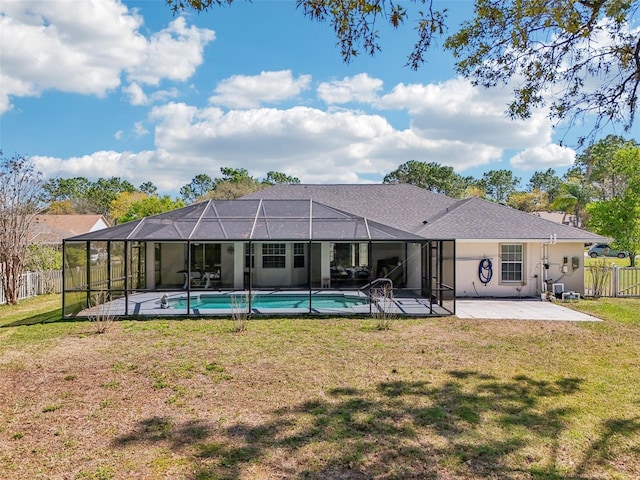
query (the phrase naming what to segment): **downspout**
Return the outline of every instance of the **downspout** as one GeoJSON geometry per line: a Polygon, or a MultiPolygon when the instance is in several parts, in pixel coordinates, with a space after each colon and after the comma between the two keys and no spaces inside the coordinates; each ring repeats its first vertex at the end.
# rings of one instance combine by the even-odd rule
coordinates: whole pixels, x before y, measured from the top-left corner
{"type": "Polygon", "coordinates": [[[408,247],[408,243],[405,239],[404,246],[404,256],[403,275],[404,279],[403,279],[405,287],[404,286],[405,290],[407,288],[408,278],[408,262],[409,256],[408,247]]]}
{"type": "Polygon", "coordinates": [[[556,244],[556,234],[551,234],[548,242],[543,243],[542,248],[543,252],[542,253],[541,266],[544,271],[543,280],[544,278],[544,284],[541,288],[541,291],[546,291],[547,284],[548,280],[548,270],[549,266],[548,251],[548,245],[556,244]]]}
{"type": "Polygon", "coordinates": [[[546,251],[547,247],[545,243],[541,243],[540,248],[540,269],[541,271],[539,277],[540,281],[539,290],[541,297],[546,291],[546,280],[547,272],[544,266],[545,264],[546,251]]]}

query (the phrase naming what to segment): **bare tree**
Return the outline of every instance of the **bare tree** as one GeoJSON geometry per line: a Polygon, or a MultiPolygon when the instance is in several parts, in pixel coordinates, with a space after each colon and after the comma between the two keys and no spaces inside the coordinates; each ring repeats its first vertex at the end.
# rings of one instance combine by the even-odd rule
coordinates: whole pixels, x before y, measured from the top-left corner
{"type": "Polygon", "coordinates": [[[254,297],[248,289],[243,292],[231,295],[231,314],[235,327],[235,332],[242,333],[246,331],[252,314],[250,307],[254,297]]]}
{"type": "Polygon", "coordinates": [[[35,170],[33,163],[29,158],[17,154],[10,158],[3,157],[0,150],[0,266],[2,286],[8,304],[18,304],[22,275],[29,250],[29,233],[35,221],[35,216],[43,210],[43,190],[44,180],[42,174],[35,170]]]}

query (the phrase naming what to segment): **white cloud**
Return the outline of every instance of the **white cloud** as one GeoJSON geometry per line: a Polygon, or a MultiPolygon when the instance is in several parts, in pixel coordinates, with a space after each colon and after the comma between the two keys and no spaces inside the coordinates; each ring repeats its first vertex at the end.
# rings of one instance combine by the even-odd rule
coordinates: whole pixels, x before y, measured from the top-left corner
{"type": "Polygon", "coordinates": [[[139,138],[148,134],[149,134],[149,130],[145,128],[142,122],[136,122],[134,125],[134,132],[135,136],[139,138]]]}
{"type": "Polygon", "coordinates": [[[204,172],[216,175],[222,166],[249,169],[252,175],[261,176],[270,170],[285,171],[300,178],[305,182],[363,182],[368,176],[382,176],[410,159],[433,161],[461,170],[500,159],[502,149],[489,145],[453,140],[427,139],[410,130],[396,130],[381,116],[349,111],[329,112],[307,107],[296,107],[284,110],[266,108],[225,112],[215,107],[200,109],[179,102],[154,108],[150,117],[156,123],[155,137],[157,148],[175,159],[173,163],[191,171],[191,175],[204,172]]]}
{"type": "Polygon", "coordinates": [[[233,158],[253,158],[257,161],[261,161],[258,157],[284,158],[290,155],[303,156],[314,151],[329,153],[335,148],[341,148],[347,140],[369,141],[377,137],[391,133],[393,129],[384,118],[374,115],[360,115],[349,112],[330,113],[306,107],[296,107],[284,110],[269,108],[246,110],[234,110],[226,113],[217,107],[199,109],[182,103],[173,103],[152,109],[151,119],[159,121],[156,130],[156,143],[158,147],[170,151],[182,151],[190,154],[207,156],[222,153],[233,158]],[[240,150],[236,145],[243,145],[240,150]]]}
{"type": "Polygon", "coordinates": [[[575,159],[576,153],[573,149],[555,144],[550,144],[546,145],[530,148],[519,153],[512,157],[510,161],[511,166],[515,168],[530,170],[544,170],[551,168],[566,167],[572,165],[575,159]]]}
{"type": "MultiPolygon", "coordinates": [[[[550,124],[541,116],[535,115],[528,121],[510,122],[502,113],[505,93],[478,89],[459,79],[435,85],[398,85],[388,94],[379,96],[375,80],[367,76],[354,83],[363,86],[357,93],[344,94],[340,88],[323,90],[334,101],[358,98],[372,105],[370,113],[345,108],[325,110],[311,107],[273,108],[247,107],[267,101],[283,100],[299,94],[311,81],[304,76],[296,77],[289,71],[263,73],[255,77],[234,76],[220,84],[218,101],[225,106],[240,105],[239,109],[228,109],[218,106],[199,107],[180,102],[153,105],[146,121],[134,124],[133,136],[146,135],[153,124],[155,150],[135,153],[102,152],[66,160],[41,158],[44,173],[61,172],[67,176],[83,175],[89,178],[117,175],[137,184],[152,180],[162,192],[175,193],[200,172],[219,177],[221,167],[247,168],[252,176],[263,178],[270,169],[299,177],[305,183],[365,183],[383,176],[409,160],[432,162],[454,167],[460,173],[478,166],[490,167],[501,160],[506,149],[522,145],[530,148],[512,159],[512,167],[546,168],[572,164],[574,153],[569,149],[549,144],[550,124]],[[411,120],[407,128],[395,127],[383,116],[376,113],[376,109],[405,111],[411,120]]],[[[162,95],[169,96],[173,93],[160,91],[147,95],[138,83],[125,90],[132,96],[150,105],[162,95]]],[[[351,83],[346,79],[339,83],[341,88],[351,83]]]]}
{"type": "Polygon", "coordinates": [[[383,80],[372,78],[366,72],[352,77],[346,77],[340,81],[323,82],[317,87],[318,95],[322,100],[328,104],[340,104],[352,102],[373,102],[376,98],[377,93],[383,88],[383,80]]]}
{"type": "Polygon", "coordinates": [[[179,16],[165,29],[153,35],[147,43],[142,56],[141,61],[128,68],[129,79],[151,85],[158,85],[161,79],[166,79],[180,81],[186,80],[194,74],[195,70],[203,61],[203,52],[204,46],[215,38],[214,32],[207,29],[200,29],[194,26],[187,28],[185,19],[179,16]]]}
{"type": "Polygon", "coordinates": [[[208,99],[210,103],[231,108],[255,108],[265,103],[277,103],[297,96],[304,90],[308,89],[311,81],[311,75],[300,75],[296,80],[293,76],[291,70],[284,70],[280,71],[264,71],[255,76],[235,75],[220,82],[214,90],[215,94],[208,99]]]}
{"type": "Polygon", "coordinates": [[[150,94],[149,99],[151,103],[164,102],[170,99],[176,98],[180,95],[178,90],[176,88],[172,88],[167,90],[158,90],[150,94]]]}
{"type": "MultiPolygon", "coordinates": [[[[502,114],[506,92],[478,89],[459,79],[434,85],[398,85],[385,95],[378,96],[379,89],[376,80],[365,75],[325,85],[324,97],[332,102],[359,99],[372,104],[373,114],[344,108],[326,110],[300,106],[285,109],[249,107],[298,95],[311,81],[306,76],[294,77],[291,71],[266,72],[254,77],[238,76],[229,78],[219,85],[217,101],[224,105],[240,105],[240,109],[229,110],[216,106],[202,107],[175,102],[153,106],[145,124],[137,122],[132,133],[136,136],[147,135],[149,123],[154,125],[155,150],[138,154],[105,152],[44,165],[48,171],[60,171],[75,175],[110,175],[112,171],[136,184],[151,180],[163,191],[175,192],[200,172],[218,177],[221,167],[247,168],[251,175],[261,178],[270,170],[285,172],[309,183],[361,183],[383,176],[408,160],[433,162],[454,167],[459,172],[500,162],[506,149],[522,145],[530,147],[512,159],[512,167],[544,168],[570,165],[575,154],[572,150],[552,144],[548,140],[551,130],[549,123],[537,114],[527,121],[511,122],[502,114]],[[376,109],[405,111],[410,119],[409,128],[396,128],[384,117],[375,113],[376,109]],[[350,85],[360,85],[349,92],[343,89],[350,85]],[[153,168],[145,168],[143,161],[153,168]]],[[[161,95],[170,96],[171,92],[156,92],[148,96],[139,84],[132,84],[126,92],[148,105],[161,95]]]]}
{"type": "Polygon", "coordinates": [[[33,156],[32,159],[37,169],[41,171],[50,178],[56,177],[67,178],[82,176],[93,179],[116,176],[125,179],[136,180],[144,177],[144,172],[149,169],[150,164],[154,157],[154,152],[142,152],[138,153],[107,151],[99,151],[92,154],[64,159],[42,156],[33,156]]]}
{"type": "Polygon", "coordinates": [[[166,101],[169,99],[175,98],[179,96],[178,90],[174,88],[167,90],[158,90],[148,95],[144,92],[141,86],[138,83],[134,82],[122,88],[122,90],[127,96],[131,105],[138,106],[143,106],[166,101]]]}
{"type": "Polygon", "coordinates": [[[142,17],[116,0],[87,0],[83,1],[9,1],[0,3],[0,61],[2,65],[2,77],[0,85],[0,114],[11,108],[10,97],[38,95],[47,89],[90,95],[103,96],[121,85],[121,77],[125,72],[132,81],[156,86],[162,78],[185,81],[202,62],[202,48],[215,37],[212,31],[193,27],[187,28],[184,19],[178,18],[164,30],[147,39],[138,31],[143,23],[142,17]]]}
{"type": "MultiPolygon", "coordinates": [[[[200,172],[219,177],[221,167],[247,168],[252,176],[263,178],[270,169],[299,177],[304,183],[369,183],[371,178],[380,178],[406,161],[413,159],[453,166],[458,171],[501,160],[502,148],[487,143],[468,141],[463,138],[430,138],[423,136],[421,131],[412,129],[397,130],[383,116],[348,110],[328,111],[307,107],[295,107],[287,109],[265,108],[226,111],[218,107],[199,108],[183,103],[171,103],[152,107],[148,121],[155,124],[154,135],[156,150],[138,153],[98,152],[91,155],[66,159],[51,159],[38,156],[38,166],[48,175],[59,173],[64,177],[83,176],[94,179],[103,176],[117,175],[137,185],[147,181],[153,181],[161,191],[174,194],[200,172]]],[[[148,129],[140,121],[134,129],[141,133],[148,129]]]]}
{"type": "Polygon", "coordinates": [[[115,132],[113,136],[116,140],[120,140],[122,137],[124,132],[122,131],[124,130],[119,130],[115,132]]]}
{"type": "Polygon", "coordinates": [[[139,106],[142,105],[146,105],[150,102],[148,98],[138,83],[133,82],[130,85],[123,87],[122,92],[128,95],[130,104],[139,106]]]}
{"type": "Polygon", "coordinates": [[[527,147],[550,143],[552,134],[552,126],[544,111],[540,110],[534,112],[529,120],[512,120],[507,117],[505,112],[510,93],[508,88],[495,87],[489,90],[472,86],[468,81],[461,79],[453,79],[442,83],[425,85],[417,84],[399,84],[388,94],[381,97],[375,104],[378,108],[407,110],[412,118],[411,128],[426,138],[457,140],[473,143],[486,144],[505,149],[527,147]]]}

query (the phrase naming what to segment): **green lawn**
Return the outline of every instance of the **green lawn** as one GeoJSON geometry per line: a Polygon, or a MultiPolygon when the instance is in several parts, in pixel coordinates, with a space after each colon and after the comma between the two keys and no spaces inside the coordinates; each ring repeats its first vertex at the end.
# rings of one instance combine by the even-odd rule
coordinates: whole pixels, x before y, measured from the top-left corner
{"type": "Polygon", "coordinates": [[[51,295],[44,295],[23,300],[17,306],[5,305],[0,305],[0,327],[12,324],[16,325],[23,324],[31,324],[55,321],[61,320],[62,316],[61,305],[62,299],[61,295],[53,294],[51,295]]]}
{"type": "MultiPolygon", "coordinates": [[[[584,257],[585,266],[597,265],[605,262],[606,265],[610,265],[614,264],[620,267],[630,267],[630,258],[605,257],[592,258],[590,257],[584,257]]],[[[635,262],[638,263],[638,261],[635,262]]]]}
{"type": "Polygon", "coordinates": [[[601,298],[597,300],[581,300],[580,302],[572,304],[571,307],[577,310],[594,315],[600,318],[607,319],[615,324],[620,323],[626,323],[640,326],[640,299],[634,298],[625,299],[611,298],[601,298]]]}
{"type": "Polygon", "coordinates": [[[638,300],[582,301],[572,305],[606,320],[598,323],[462,320],[455,318],[396,320],[389,331],[377,331],[374,320],[322,319],[252,319],[245,334],[236,334],[230,320],[155,320],[115,322],[105,334],[96,334],[92,324],[81,321],[34,323],[59,317],[59,297],[28,301],[20,307],[0,307],[0,445],[0,478],[141,479],[394,479],[417,478],[460,479],[640,479],[640,320],[638,300]]]}

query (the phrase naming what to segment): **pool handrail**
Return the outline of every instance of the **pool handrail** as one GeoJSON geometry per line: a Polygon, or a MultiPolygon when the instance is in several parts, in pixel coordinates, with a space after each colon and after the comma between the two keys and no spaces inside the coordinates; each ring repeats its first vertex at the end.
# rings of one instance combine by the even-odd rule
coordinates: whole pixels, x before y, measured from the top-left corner
{"type": "Polygon", "coordinates": [[[390,286],[393,291],[393,281],[389,278],[385,277],[381,277],[373,280],[359,289],[359,291],[363,291],[368,288],[369,292],[373,286],[379,283],[389,283],[390,286]]]}

